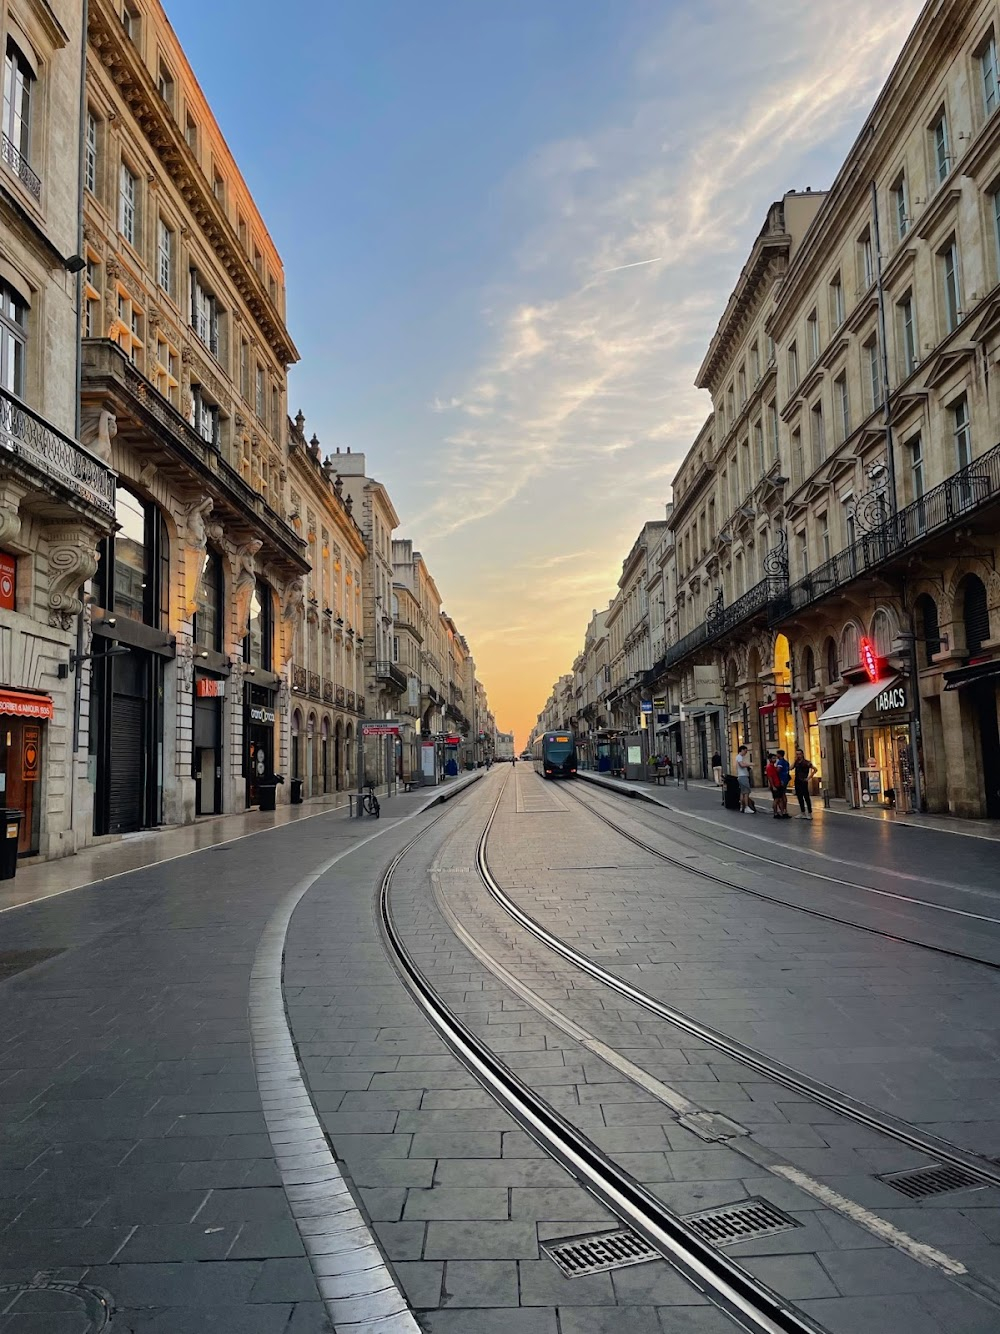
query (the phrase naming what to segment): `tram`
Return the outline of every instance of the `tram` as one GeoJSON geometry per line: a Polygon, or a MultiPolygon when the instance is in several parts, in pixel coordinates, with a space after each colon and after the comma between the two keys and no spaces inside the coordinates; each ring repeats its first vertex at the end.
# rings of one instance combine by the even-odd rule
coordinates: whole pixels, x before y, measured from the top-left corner
{"type": "Polygon", "coordinates": [[[545,732],[539,735],[533,743],[532,754],[535,770],[546,778],[571,777],[577,774],[577,755],[574,736],[568,731],[545,732]]]}

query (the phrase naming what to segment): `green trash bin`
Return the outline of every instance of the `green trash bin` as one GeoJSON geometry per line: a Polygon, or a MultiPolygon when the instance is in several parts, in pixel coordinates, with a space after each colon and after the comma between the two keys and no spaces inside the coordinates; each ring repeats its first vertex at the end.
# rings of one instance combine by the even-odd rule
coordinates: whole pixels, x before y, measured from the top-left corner
{"type": "Polygon", "coordinates": [[[0,880],[8,880],[15,877],[17,866],[19,835],[23,812],[17,809],[0,807],[0,817],[2,821],[3,837],[0,846],[0,880]]]}

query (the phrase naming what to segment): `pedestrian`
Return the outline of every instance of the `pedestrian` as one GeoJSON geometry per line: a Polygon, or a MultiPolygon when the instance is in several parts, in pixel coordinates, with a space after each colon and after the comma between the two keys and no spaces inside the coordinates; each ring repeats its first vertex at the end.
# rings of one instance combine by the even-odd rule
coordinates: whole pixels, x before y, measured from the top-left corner
{"type": "Polygon", "coordinates": [[[800,818],[812,819],[812,804],[809,789],[809,781],[812,775],[816,772],[815,767],[810,760],[806,758],[802,749],[797,748],[793,767],[794,779],[794,792],[800,807],[800,818]]]}
{"type": "Polygon", "coordinates": [[[791,775],[791,769],[783,749],[778,749],[775,759],[775,763],[779,778],[779,790],[780,818],[785,819],[789,818],[787,807],[787,793],[791,775]]]}
{"type": "Polygon", "coordinates": [[[749,749],[745,744],[739,747],[736,759],[737,778],[739,783],[740,803],[739,807],[741,814],[748,809],[753,813],[757,813],[756,807],[751,794],[751,760],[749,749]]]}
{"type": "Polygon", "coordinates": [[[711,762],[714,782],[716,786],[722,786],[722,761],[721,754],[717,750],[712,754],[711,762]]]}
{"type": "Polygon", "coordinates": [[[765,769],[765,778],[772,796],[772,814],[775,819],[781,818],[780,795],[780,777],[776,762],[776,757],[774,753],[768,751],[765,769]]]}

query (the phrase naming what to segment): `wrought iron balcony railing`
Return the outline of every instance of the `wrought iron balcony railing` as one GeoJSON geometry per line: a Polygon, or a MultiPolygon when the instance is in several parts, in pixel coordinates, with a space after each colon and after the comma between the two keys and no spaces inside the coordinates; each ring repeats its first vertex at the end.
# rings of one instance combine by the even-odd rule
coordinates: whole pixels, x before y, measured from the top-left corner
{"type": "Polygon", "coordinates": [[[377,680],[389,684],[401,694],[407,690],[407,679],[405,674],[396,664],[386,660],[380,660],[373,663],[374,675],[377,680]]]}
{"type": "Polygon", "coordinates": [[[25,156],[16,146],[5,132],[0,141],[0,159],[14,172],[36,201],[40,201],[41,187],[41,180],[30,166],[25,156]]]}
{"type": "Polygon", "coordinates": [[[0,385],[0,458],[4,450],[10,452],[41,473],[70,490],[109,520],[114,520],[116,485],[115,473],[105,463],[51,425],[0,385]]]}
{"type": "Polygon", "coordinates": [[[1000,501],[1000,445],[997,445],[915,501],[895,513],[879,519],[851,546],[841,551],[793,584],[769,606],[769,623],[774,624],[822,598],[832,591],[884,565],[889,561],[964,518],[991,501],[1000,501]]]}

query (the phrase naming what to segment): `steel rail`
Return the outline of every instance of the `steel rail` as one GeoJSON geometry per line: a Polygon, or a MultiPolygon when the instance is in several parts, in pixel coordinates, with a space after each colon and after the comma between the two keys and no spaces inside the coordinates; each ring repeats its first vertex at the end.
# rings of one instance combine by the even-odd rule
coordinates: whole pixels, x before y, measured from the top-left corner
{"type": "MultiPolygon", "coordinates": [[[[541,1148],[571,1173],[589,1192],[643,1238],[686,1279],[750,1334],[824,1334],[822,1327],[706,1241],[683,1220],[604,1154],[592,1141],[535,1092],[488,1047],[441,998],[410,954],[391,911],[391,886],[396,869],[427,829],[416,835],[395,855],[383,875],[378,896],[378,914],[384,942],[397,974],[434,1029],[465,1067],[541,1148]]],[[[485,827],[487,833],[506,786],[506,779],[485,827]]]]}
{"type": "MultiPolygon", "coordinates": [[[[1000,972],[1000,962],[908,937],[796,902],[741,884],[673,857],[625,830],[574,793],[574,799],[592,815],[634,845],[665,862],[724,887],[791,910],[900,943],[1000,972]]],[[[848,887],[860,889],[877,895],[931,908],[942,906],[847,881],[834,881],[848,887]]],[[[943,906],[945,912],[1000,924],[1000,920],[943,906]]],[[[792,871],[816,878],[828,878],[798,867],[789,867],[792,871]]],[[[719,844],[741,853],[743,849],[716,839],[719,844]]],[[[748,856],[770,861],[759,854],[748,852],[748,856]]]]}
{"type": "MultiPolygon", "coordinates": [[[[516,921],[565,960],[645,1010],[757,1073],[839,1114],[943,1163],[951,1163],[975,1174],[986,1184],[1000,1186],[1000,1167],[856,1099],[845,1093],[779,1062],[640,990],[574,949],[514,902],[492,874],[487,857],[488,839],[504,790],[493,807],[477,847],[476,861],[479,874],[492,898],[516,921]]],[[[663,856],[581,802],[582,807],[639,846],[658,856],[663,856]]],[[[685,863],[675,862],[681,869],[711,879],[719,879],[685,863]]]]}

